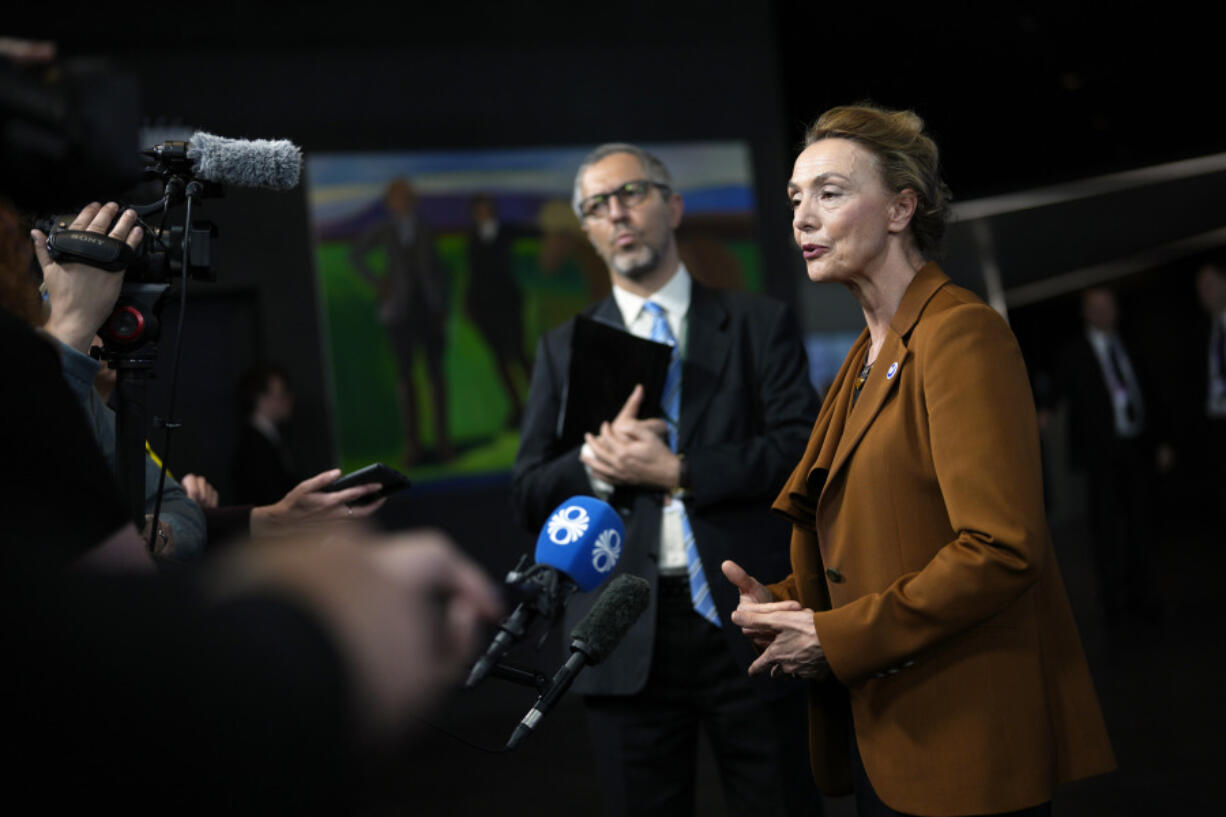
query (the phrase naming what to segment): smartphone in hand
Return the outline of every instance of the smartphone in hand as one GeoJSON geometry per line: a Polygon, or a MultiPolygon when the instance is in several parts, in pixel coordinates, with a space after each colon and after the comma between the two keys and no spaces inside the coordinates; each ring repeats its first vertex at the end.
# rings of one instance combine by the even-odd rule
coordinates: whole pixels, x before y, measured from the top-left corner
{"type": "Polygon", "coordinates": [[[326,492],[333,492],[378,482],[381,486],[379,490],[358,498],[349,504],[355,506],[362,506],[407,489],[411,486],[411,481],[401,473],[381,463],[375,463],[340,477],[322,490],[326,492]]]}

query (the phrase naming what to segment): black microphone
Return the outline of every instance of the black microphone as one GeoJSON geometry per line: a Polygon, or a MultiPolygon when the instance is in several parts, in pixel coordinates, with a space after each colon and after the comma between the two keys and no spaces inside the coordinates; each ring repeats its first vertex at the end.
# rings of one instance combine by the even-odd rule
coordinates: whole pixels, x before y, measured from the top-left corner
{"type": "Polygon", "coordinates": [[[247,140],[226,138],[198,130],[187,142],[169,141],[147,149],[143,152],[166,167],[189,171],[198,179],[234,186],[286,190],[294,188],[299,183],[302,159],[301,149],[288,140],[247,140]]]}
{"type": "Polygon", "coordinates": [[[506,745],[508,749],[514,749],[530,735],[546,714],[569,688],[583,667],[600,664],[620,642],[649,604],[650,584],[641,577],[623,574],[613,580],[588,613],[571,631],[571,656],[553,678],[550,687],[542,693],[533,707],[515,728],[506,745]]]}

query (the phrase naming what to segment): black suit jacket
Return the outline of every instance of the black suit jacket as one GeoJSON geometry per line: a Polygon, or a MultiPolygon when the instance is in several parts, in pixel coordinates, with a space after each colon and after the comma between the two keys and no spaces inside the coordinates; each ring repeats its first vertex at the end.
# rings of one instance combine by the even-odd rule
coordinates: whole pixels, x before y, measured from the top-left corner
{"type": "MultiPolygon", "coordinates": [[[[1056,381],[1056,401],[1066,401],[1068,410],[1070,462],[1078,468],[1089,468],[1106,457],[1116,439],[1113,403],[1098,359],[1090,340],[1083,333],[1065,349],[1056,381]]],[[[1144,406],[1144,417],[1141,439],[1147,446],[1163,438],[1167,427],[1167,410],[1157,391],[1152,388],[1145,359],[1139,354],[1140,347],[1125,336],[1121,338],[1138,384],[1144,406]]]]}
{"type": "MultiPolygon", "coordinates": [[[[788,527],[768,509],[803,450],[819,405],[808,375],[806,356],[792,311],[774,299],[735,291],[709,289],[694,281],[688,318],[688,339],[682,377],[682,404],[677,446],[689,461],[691,484],[687,510],[704,569],[731,648],[743,667],[754,659],[753,648],[728,618],[738,601],[737,590],[721,575],[720,562],[733,558],[755,577],[785,575],[789,569],[788,527]]],[[[512,495],[521,521],[529,530],[538,530],[556,506],[573,495],[593,493],[577,446],[562,451],[558,441],[569,369],[571,321],[543,336],[538,346],[518,456],[513,470],[512,495]]],[[[585,671],[574,684],[581,694],[633,695],[644,686],[649,672],[655,634],[657,565],[663,495],[652,491],[618,491],[613,503],[626,509],[627,535],[622,557],[613,574],[628,573],[646,578],[653,586],[651,604],[606,662],[585,671]]],[[[568,606],[563,624],[566,634],[597,598],[599,591],[577,595],[568,606]]],[[[616,304],[610,296],[586,312],[593,318],[625,327],[616,304]]]]}
{"type": "Polygon", "coordinates": [[[291,471],[286,456],[279,447],[248,422],[240,430],[232,462],[233,504],[263,505],[274,504],[293,488],[299,481],[291,471]]]}

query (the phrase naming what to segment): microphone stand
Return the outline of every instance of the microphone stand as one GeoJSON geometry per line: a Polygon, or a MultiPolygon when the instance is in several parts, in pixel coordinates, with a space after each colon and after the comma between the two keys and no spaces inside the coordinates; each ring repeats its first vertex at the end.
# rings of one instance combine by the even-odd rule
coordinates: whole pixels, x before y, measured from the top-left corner
{"type": "MultiPolygon", "coordinates": [[[[499,625],[499,630],[490,646],[473,666],[464,684],[465,688],[473,688],[494,670],[503,655],[526,636],[528,631],[539,617],[554,621],[578,586],[568,577],[542,565],[527,565],[527,556],[521,556],[520,561],[507,575],[507,583],[531,595],[512,614],[499,625]]],[[[537,647],[540,648],[548,634],[548,629],[541,634],[537,647]]]]}
{"type": "Polygon", "coordinates": [[[523,667],[506,662],[500,662],[492,667],[489,672],[490,676],[500,678],[504,680],[522,685],[534,687],[539,694],[544,694],[550,683],[550,679],[543,672],[527,667],[523,667]]]}

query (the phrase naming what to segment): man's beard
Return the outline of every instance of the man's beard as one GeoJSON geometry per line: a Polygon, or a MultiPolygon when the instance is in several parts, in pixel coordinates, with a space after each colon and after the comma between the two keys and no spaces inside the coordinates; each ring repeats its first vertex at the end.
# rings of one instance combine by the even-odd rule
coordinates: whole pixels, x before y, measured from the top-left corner
{"type": "Polygon", "coordinates": [[[639,280],[646,277],[658,267],[661,255],[658,250],[645,244],[641,244],[629,253],[615,253],[612,258],[610,264],[617,274],[631,280],[639,280]]]}

